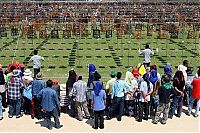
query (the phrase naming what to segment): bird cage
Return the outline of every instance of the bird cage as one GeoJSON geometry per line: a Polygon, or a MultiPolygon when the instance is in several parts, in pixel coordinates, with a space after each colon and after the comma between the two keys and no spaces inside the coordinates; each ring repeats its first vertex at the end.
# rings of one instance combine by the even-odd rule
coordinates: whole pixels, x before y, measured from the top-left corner
{"type": "Polygon", "coordinates": [[[93,29],[93,38],[98,39],[100,38],[100,30],[98,29],[93,29]]]}
{"type": "Polygon", "coordinates": [[[153,25],[149,24],[147,26],[147,36],[152,36],[153,32],[153,25]]]}
{"type": "Polygon", "coordinates": [[[63,38],[67,39],[71,38],[71,30],[63,30],[63,38]]]}
{"type": "Polygon", "coordinates": [[[138,29],[133,32],[133,37],[136,39],[141,39],[142,35],[142,31],[138,29]]]}
{"type": "Polygon", "coordinates": [[[187,39],[195,39],[196,37],[196,35],[195,30],[191,29],[189,30],[188,31],[187,39]]]}
{"type": "Polygon", "coordinates": [[[167,31],[165,30],[162,30],[158,31],[158,39],[167,39],[167,31]]]}
{"type": "Polygon", "coordinates": [[[46,37],[47,39],[47,30],[45,29],[40,29],[39,32],[39,38],[45,39],[46,37]]]}
{"type": "Polygon", "coordinates": [[[80,24],[78,23],[74,23],[73,26],[72,33],[75,37],[76,36],[80,35],[80,24]]]}
{"type": "Polygon", "coordinates": [[[51,32],[51,38],[57,38],[58,40],[59,36],[59,32],[58,29],[53,29],[51,32]]]}

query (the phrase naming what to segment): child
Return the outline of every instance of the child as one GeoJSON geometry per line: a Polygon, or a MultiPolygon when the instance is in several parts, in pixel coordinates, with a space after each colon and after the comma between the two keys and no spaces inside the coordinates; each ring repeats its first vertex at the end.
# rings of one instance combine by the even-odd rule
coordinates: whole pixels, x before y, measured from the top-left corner
{"type": "Polygon", "coordinates": [[[159,98],[159,102],[158,111],[156,113],[154,120],[152,122],[153,124],[157,124],[159,120],[159,118],[161,114],[162,113],[163,113],[163,117],[161,121],[161,124],[166,124],[167,118],[168,120],[168,116],[170,105],[170,95],[172,94],[176,94],[176,92],[173,87],[173,86],[170,82],[170,77],[166,76],[165,77],[163,80],[164,80],[164,85],[162,85],[160,89],[158,91],[159,98]]]}
{"type": "Polygon", "coordinates": [[[94,112],[94,118],[95,120],[93,128],[96,129],[98,129],[98,122],[100,119],[100,124],[99,128],[102,129],[104,128],[104,113],[106,101],[106,95],[105,90],[102,90],[103,87],[102,82],[96,82],[94,89],[91,94],[91,104],[93,108],[94,112]]]}

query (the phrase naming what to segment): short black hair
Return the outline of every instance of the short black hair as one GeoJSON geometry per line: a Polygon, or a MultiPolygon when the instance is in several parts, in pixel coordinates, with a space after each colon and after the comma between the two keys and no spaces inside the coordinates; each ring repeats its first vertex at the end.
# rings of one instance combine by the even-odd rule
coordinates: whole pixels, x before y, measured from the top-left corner
{"type": "Polygon", "coordinates": [[[16,69],[16,67],[12,65],[10,68],[10,70],[11,72],[16,69]]]}
{"type": "Polygon", "coordinates": [[[199,68],[197,72],[198,76],[199,78],[200,76],[200,70],[199,68]]]}
{"type": "Polygon", "coordinates": [[[149,44],[146,44],[145,47],[146,49],[150,48],[149,44]]]}
{"type": "Polygon", "coordinates": [[[33,51],[34,55],[37,55],[38,54],[38,50],[36,49],[33,51]]]}
{"type": "Polygon", "coordinates": [[[52,80],[48,80],[47,82],[46,80],[46,86],[48,87],[52,87],[53,83],[52,80]]]}
{"type": "Polygon", "coordinates": [[[115,75],[111,75],[110,74],[111,78],[115,78],[115,75]]]}
{"type": "Polygon", "coordinates": [[[185,65],[189,63],[188,60],[184,60],[183,63],[184,66],[187,66],[185,65]]]}
{"type": "Polygon", "coordinates": [[[80,74],[78,77],[78,80],[82,80],[82,76],[80,74]]]}
{"type": "Polygon", "coordinates": [[[117,72],[117,77],[116,75],[117,79],[121,79],[122,73],[121,72],[117,72]]]}

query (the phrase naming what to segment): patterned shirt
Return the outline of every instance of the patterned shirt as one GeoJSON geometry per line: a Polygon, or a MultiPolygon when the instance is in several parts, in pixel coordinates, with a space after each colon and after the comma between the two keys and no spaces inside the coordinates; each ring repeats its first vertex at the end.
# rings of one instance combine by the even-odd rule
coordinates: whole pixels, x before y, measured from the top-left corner
{"type": "Polygon", "coordinates": [[[22,78],[16,77],[11,77],[9,81],[8,82],[8,93],[9,99],[16,100],[20,99],[21,97],[20,89],[23,85],[23,83],[21,79],[22,78]]]}
{"type": "Polygon", "coordinates": [[[79,80],[73,84],[72,95],[76,97],[76,101],[81,102],[82,102],[86,101],[86,97],[87,87],[87,83],[85,81],[79,80]]]}

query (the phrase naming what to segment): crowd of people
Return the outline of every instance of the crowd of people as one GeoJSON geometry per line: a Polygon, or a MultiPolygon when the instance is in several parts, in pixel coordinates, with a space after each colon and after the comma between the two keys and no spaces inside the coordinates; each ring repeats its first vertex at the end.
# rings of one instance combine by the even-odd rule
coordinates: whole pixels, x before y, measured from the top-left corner
{"type": "MultiPolygon", "coordinates": [[[[82,76],[76,73],[73,69],[69,71],[69,75],[66,84],[66,94],[69,101],[68,109],[70,116],[76,118],[80,121],[84,119],[94,119],[93,129],[104,129],[104,119],[109,120],[116,117],[118,121],[122,121],[122,116],[124,115],[135,118],[137,122],[142,122],[144,120],[152,119],[152,123],[156,124],[159,122],[166,125],[168,117],[171,120],[175,114],[176,117],[181,117],[183,105],[188,106],[188,110],[186,114],[190,116],[192,114],[193,104],[196,106],[195,110],[194,117],[198,117],[200,101],[200,69],[198,70],[196,75],[192,75],[188,60],[184,60],[182,64],[178,66],[178,70],[173,74],[170,64],[164,65],[164,73],[160,74],[157,70],[157,66],[148,62],[129,68],[125,74],[125,78],[123,81],[123,73],[111,70],[110,75],[110,79],[104,83],[101,79],[101,74],[96,69],[95,64],[88,64],[88,82],[84,81],[82,76]],[[163,112],[162,119],[160,117],[163,112]]],[[[22,117],[23,114],[32,116],[30,118],[45,119],[47,122],[47,127],[51,130],[53,126],[51,123],[51,117],[53,117],[55,121],[55,128],[62,128],[59,119],[61,111],[60,100],[60,90],[58,80],[48,80],[45,82],[40,71],[38,66],[34,73],[35,77],[32,77],[32,73],[30,69],[25,69],[25,65],[14,62],[8,66],[8,68],[4,73],[1,64],[0,67],[0,120],[3,120],[2,105],[5,110],[9,105],[8,117],[12,119],[14,115],[18,118],[22,117]]],[[[32,57],[30,61],[35,60],[32,57]]]]}

